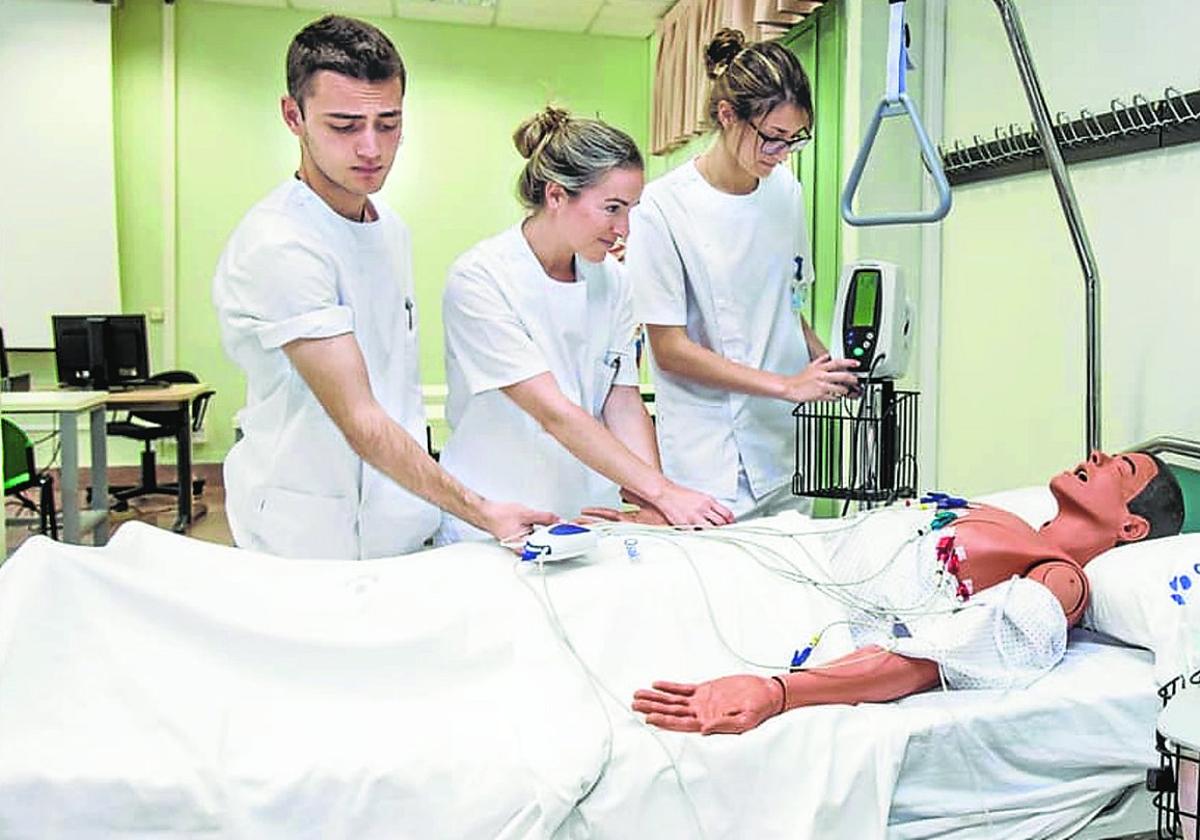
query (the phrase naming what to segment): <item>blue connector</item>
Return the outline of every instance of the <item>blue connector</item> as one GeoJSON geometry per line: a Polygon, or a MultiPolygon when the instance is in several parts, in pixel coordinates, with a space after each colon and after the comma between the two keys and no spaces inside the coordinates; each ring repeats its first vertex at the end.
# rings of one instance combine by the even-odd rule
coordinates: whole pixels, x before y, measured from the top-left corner
{"type": "Polygon", "coordinates": [[[968,501],[964,498],[952,496],[941,492],[930,492],[921,497],[920,504],[935,504],[939,510],[944,510],[964,508],[968,507],[968,501]]]}
{"type": "Polygon", "coordinates": [[[797,670],[801,668],[810,656],[813,650],[812,646],[808,646],[801,650],[796,650],[790,664],[790,669],[797,670]]]}

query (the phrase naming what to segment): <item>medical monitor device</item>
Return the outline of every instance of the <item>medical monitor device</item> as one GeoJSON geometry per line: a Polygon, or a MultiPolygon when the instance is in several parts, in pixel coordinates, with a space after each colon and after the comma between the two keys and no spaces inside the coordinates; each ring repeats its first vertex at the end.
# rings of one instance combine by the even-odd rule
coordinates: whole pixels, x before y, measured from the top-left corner
{"type": "Polygon", "coordinates": [[[876,260],[861,260],[845,266],[839,281],[832,325],[830,350],[833,357],[857,360],[861,364],[856,372],[861,377],[876,380],[901,378],[906,373],[911,346],[913,313],[912,306],[906,295],[902,274],[896,265],[876,260]]]}
{"type": "Polygon", "coordinates": [[[93,390],[107,390],[146,381],[149,376],[149,357],[144,315],[54,315],[52,319],[55,344],[55,355],[59,385],[67,387],[75,387],[93,390]]]}

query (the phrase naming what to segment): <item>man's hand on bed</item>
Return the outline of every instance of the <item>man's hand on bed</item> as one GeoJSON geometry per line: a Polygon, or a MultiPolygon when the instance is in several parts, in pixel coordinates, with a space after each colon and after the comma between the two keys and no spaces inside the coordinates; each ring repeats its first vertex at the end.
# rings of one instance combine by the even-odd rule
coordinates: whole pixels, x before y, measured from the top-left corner
{"type": "Polygon", "coordinates": [[[652,689],[638,689],[634,695],[633,710],[646,715],[646,723],[668,730],[684,732],[698,732],[705,735],[719,733],[738,734],[754,728],[781,710],[783,688],[773,679],[750,675],[736,675],[696,684],[655,681],[652,689]]]}

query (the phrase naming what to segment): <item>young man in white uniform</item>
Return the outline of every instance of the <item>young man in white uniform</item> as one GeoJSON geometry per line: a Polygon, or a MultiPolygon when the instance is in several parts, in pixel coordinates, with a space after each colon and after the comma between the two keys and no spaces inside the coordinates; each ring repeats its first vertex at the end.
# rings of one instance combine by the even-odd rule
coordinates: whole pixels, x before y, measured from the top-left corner
{"type": "Polygon", "coordinates": [[[798,311],[798,299],[813,277],[801,185],[781,163],[810,136],[812,105],[808,81],[796,58],[778,43],[744,45],[740,31],[722,30],[708,49],[709,72],[714,81],[709,110],[718,135],[707,152],[648,185],[632,220],[626,265],[634,290],[637,316],[647,324],[656,389],[657,433],[666,476],[711,494],[727,504],[740,519],[802,504],[790,492],[795,440],[792,411],[795,403],[839,398],[854,386],[853,362],[834,361],[798,311]]]}
{"type": "MultiPolygon", "coordinates": [[[[645,507],[644,516],[677,524],[724,524],[730,513],[710,497],[680,487],[661,475],[652,426],[639,394],[634,349],[635,330],[629,286],[608,250],[628,231],[628,212],[640,196],[643,180],[641,155],[627,134],[599,121],[576,118],[550,107],[519,127],[513,140],[528,161],[520,181],[520,198],[532,214],[519,224],[471,249],[452,265],[443,301],[448,389],[447,416],[454,431],[441,454],[444,468],[482,492],[521,500],[569,519],[592,507],[617,508],[619,487],[645,507]]],[[[479,531],[448,517],[438,541],[477,538],[479,531]]]]}
{"type": "Polygon", "coordinates": [[[420,548],[439,526],[441,506],[496,537],[507,538],[555,520],[552,515],[481,498],[447,475],[420,446],[425,424],[419,381],[409,232],[388,208],[367,198],[382,187],[400,143],[405,71],[393,45],[380,30],[357,20],[328,15],[299,32],[288,51],[288,95],[282,99],[283,120],[300,141],[301,161],[298,172],[251,209],[230,238],[217,266],[213,294],[226,350],[247,375],[247,400],[239,416],[243,434],[224,463],[228,516],[237,545],[289,557],[357,559],[401,554],[420,548]]]}

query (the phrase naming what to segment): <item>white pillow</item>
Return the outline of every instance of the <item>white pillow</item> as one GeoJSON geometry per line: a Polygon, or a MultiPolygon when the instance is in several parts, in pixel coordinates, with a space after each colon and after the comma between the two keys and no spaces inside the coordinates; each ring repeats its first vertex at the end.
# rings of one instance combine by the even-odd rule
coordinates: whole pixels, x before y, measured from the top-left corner
{"type": "Polygon", "coordinates": [[[1085,567],[1091,590],[1090,603],[1080,623],[1129,644],[1147,648],[1154,652],[1156,677],[1161,684],[1181,673],[1190,673],[1200,667],[1200,577],[1200,532],[1144,541],[1114,548],[1099,555],[1085,567]]]}

